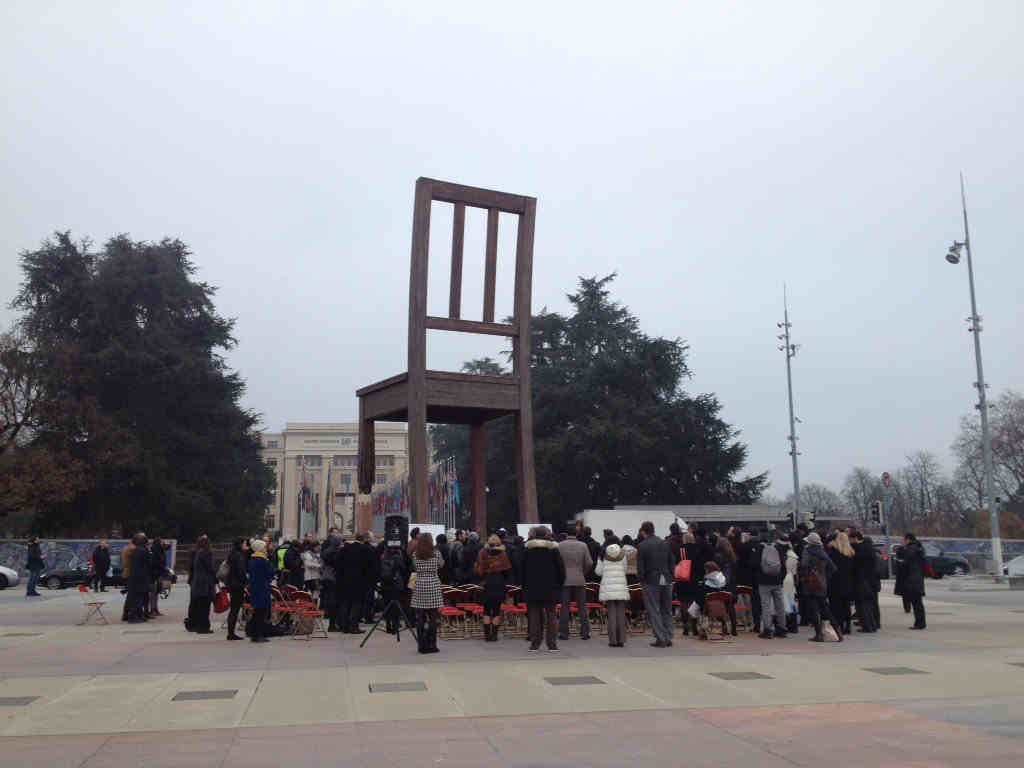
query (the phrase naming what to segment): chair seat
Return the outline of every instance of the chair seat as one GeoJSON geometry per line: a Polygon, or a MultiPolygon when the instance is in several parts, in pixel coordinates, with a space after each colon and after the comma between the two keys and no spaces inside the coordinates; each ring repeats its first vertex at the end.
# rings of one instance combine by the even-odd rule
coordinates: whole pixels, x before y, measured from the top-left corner
{"type": "MultiPolygon", "coordinates": [[[[425,375],[426,387],[427,422],[433,423],[471,424],[489,420],[517,412],[519,408],[519,382],[518,377],[469,374],[427,370],[425,375]]],[[[407,405],[409,400],[408,373],[405,372],[359,389],[356,394],[363,402],[364,418],[391,421],[408,421],[407,405]]]]}

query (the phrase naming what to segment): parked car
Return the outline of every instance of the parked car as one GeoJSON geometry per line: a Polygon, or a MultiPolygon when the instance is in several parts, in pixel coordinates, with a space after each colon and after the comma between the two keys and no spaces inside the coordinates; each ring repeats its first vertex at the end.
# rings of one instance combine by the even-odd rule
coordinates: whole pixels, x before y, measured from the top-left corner
{"type": "MultiPolygon", "coordinates": [[[[91,564],[83,563],[73,568],[60,568],[44,570],[40,577],[40,584],[49,589],[61,589],[90,583],[92,576],[91,564]]],[[[116,555],[111,557],[111,568],[112,576],[108,576],[105,580],[106,586],[124,586],[124,581],[121,575],[120,555],[116,555]]]]}
{"type": "Polygon", "coordinates": [[[14,570],[4,566],[0,566],[0,589],[18,586],[20,579],[18,573],[14,570]]]}
{"type": "Polygon", "coordinates": [[[969,562],[962,556],[946,552],[933,543],[927,541],[924,546],[927,561],[931,566],[936,578],[941,578],[948,575],[956,576],[969,574],[971,569],[969,562]]]}
{"type": "Polygon", "coordinates": [[[1012,577],[1024,577],[1024,555],[1020,555],[1005,563],[1003,570],[1005,575],[1012,577]]]}
{"type": "MultiPolygon", "coordinates": [[[[947,553],[932,542],[923,542],[926,564],[927,564],[926,575],[938,579],[948,576],[957,576],[970,574],[971,569],[970,564],[963,556],[947,553]]],[[[893,545],[894,556],[898,557],[901,545],[893,545]]]]}

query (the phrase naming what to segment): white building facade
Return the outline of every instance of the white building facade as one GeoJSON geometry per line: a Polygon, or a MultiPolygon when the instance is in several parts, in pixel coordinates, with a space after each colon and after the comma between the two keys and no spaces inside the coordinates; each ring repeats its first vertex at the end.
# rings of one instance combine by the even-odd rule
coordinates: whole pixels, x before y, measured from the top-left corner
{"type": "MultiPolygon", "coordinates": [[[[311,423],[287,423],[283,432],[262,434],[263,460],[274,469],[277,482],[274,501],[267,509],[265,526],[268,531],[287,538],[303,537],[308,532],[321,539],[332,526],[348,533],[354,533],[357,484],[358,428],[356,423],[329,424],[311,423]],[[304,474],[308,492],[302,495],[304,474]]],[[[376,427],[376,454],[375,491],[407,473],[408,461],[407,431],[404,424],[377,422],[376,427]]]]}

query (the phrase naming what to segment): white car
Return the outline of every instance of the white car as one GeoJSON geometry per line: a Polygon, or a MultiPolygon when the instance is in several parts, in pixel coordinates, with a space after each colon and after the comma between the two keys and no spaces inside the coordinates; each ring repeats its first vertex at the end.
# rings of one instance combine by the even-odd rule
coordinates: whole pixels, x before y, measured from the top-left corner
{"type": "Polygon", "coordinates": [[[18,573],[14,570],[4,566],[0,566],[0,589],[18,586],[20,579],[18,573]]]}
{"type": "Polygon", "coordinates": [[[1007,575],[1011,577],[1024,577],[1024,555],[1021,555],[1014,558],[1004,565],[1004,575],[1007,575]]]}

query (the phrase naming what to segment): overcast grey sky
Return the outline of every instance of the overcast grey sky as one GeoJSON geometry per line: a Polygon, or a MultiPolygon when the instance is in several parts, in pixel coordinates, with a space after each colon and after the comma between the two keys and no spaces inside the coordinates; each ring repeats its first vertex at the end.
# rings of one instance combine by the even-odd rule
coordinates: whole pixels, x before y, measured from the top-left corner
{"type": "MultiPolygon", "coordinates": [[[[352,420],[357,387],[404,370],[412,184],[423,175],[538,197],[533,307],[564,311],[577,276],[618,272],[614,295],[637,313],[647,333],[684,338],[691,345],[692,391],[715,392],[750,448],[750,472],[771,471],[773,495],[789,493],[784,361],[775,339],[786,281],[799,353],[794,362],[803,480],[838,485],[852,464],[895,470],[911,450],[932,449],[946,460],[959,417],[972,409],[974,375],[965,266],[951,267],[941,257],[961,229],[957,173],[966,172],[987,373],[993,393],[1024,386],[1022,114],[1024,52],[1020,2],[704,3],[395,3],[92,3],[6,0],[0,13],[4,113],[0,133],[0,284],[6,301],[18,283],[17,254],[59,228],[100,241],[121,231],[143,240],[178,236],[192,247],[201,278],[219,286],[218,308],[237,320],[238,347],[229,358],[248,380],[247,404],[263,413],[270,430],[290,421],[352,420]]],[[[501,341],[431,337],[428,365],[455,369],[465,358],[500,351],[501,341]]],[[[465,307],[479,307],[483,222],[469,219],[465,307]]],[[[438,211],[433,265],[443,265],[449,234],[438,211]]],[[[444,306],[443,274],[432,269],[430,306],[444,306]]],[[[504,227],[501,256],[509,254],[510,230],[504,227]]],[[[511,309],[507,290],[497,312],[511,309]]]]}

